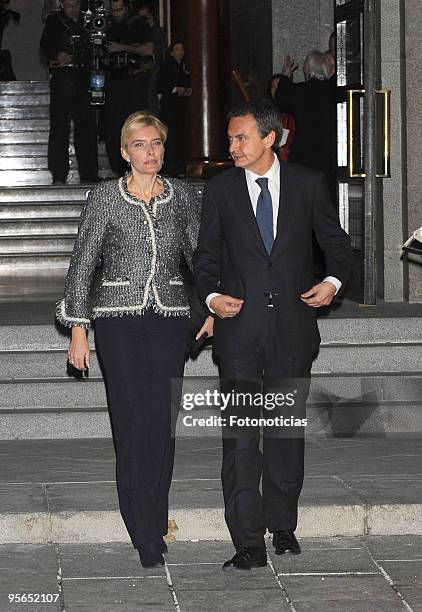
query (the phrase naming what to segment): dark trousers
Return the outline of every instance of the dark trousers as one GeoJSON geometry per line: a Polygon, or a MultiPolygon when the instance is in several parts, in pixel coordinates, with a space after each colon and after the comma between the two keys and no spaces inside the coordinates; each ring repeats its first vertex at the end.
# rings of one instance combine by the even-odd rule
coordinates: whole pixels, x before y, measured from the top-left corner
{"type": "Polygon", "coordinates": [[[89,92],[89,76],[81,71],[65,69],[57,69],[50,82],[51,97],[50,102],[50,128],[48,150],[48,166],[54,180],[65,182],[69,171],[69,150],[70,120],[74,121],[74,142],[79,174],[81,178],[87,179],[97,177],[98,173],[97,137],[95,109],[90,105],[89,92]]]}
{"type": "Polygon", "coordinates": [[[161,101],[160,117],[169,129],[167,139],[165,145],[165,151],[163,172],[169,176],[177,176],[186,174],[186,139],[187,135],[186,128],[186,122],[187,102],[186,98],[180,98],[175,95],[164,95],[161,101]]]}
{"type": "Polygon", "coordinates": [[[104,134],[107,153],[112,171],[119,176],[123,175],[127,169],[127,164],[122,158],[120,149],[121,147],[121,129],[125,121],[129,115],[137,111],[141,111],[146,109],[148,104],[149,73],[143,73],[137,76],[122,78],[110,76],[108,78],[106,88],[106,102],[104,110],[104,134]]]}
{"type": "Polygon", "coordinates": [[[175,440],[171,435],[171,399],[178,405],[178,398],[172,397],[172,379],[179,379],[183,376],[186,342],[187,318],[160,316],[148,310],[144,315],[103,318],[98,318],[95,323],[96,340],[104,371],[116,454],[116,479],[121,514],[134,546],[150,541],[157,541],[167,533],[168,523],[168,497],[173,468],[175,440]]]}
{"type": "MultiPolygon", "coordinates": [[[[246,546],[263,546],[265,531],[296,530],[298,502],[303,483],[304,469],[304,427],[263,427],[263,445],[260,451],[260,427],[223,428],[223,448],[222,479],[226,522],[236,549],[246,546]],[[262,495],[259,489],[262,475],[262,495]]],[[[292,357],[280,336],[273,310],[269,308],[267,318],[263,321],[260,339],[251,352],[245,357],[220,361],[220,370],[222,391],[241,393],[269,393],[282,390],[286,392],[296,388],[295,408],[286,406],[268,411],[252,406],[246,409],[242,407],[230,407],[224,416],[229,419],[231,415],[271,418],[294,415],[298,418],[305,416],[305,406],[309,388],[311,361],[292,357]]]]}

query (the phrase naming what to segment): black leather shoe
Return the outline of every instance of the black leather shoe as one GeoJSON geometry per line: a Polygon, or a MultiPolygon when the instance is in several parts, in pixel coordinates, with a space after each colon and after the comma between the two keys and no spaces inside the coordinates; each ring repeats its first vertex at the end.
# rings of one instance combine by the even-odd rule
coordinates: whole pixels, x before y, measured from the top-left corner
{"type": "Polygon", "coordinates": [[[165,564],[164,558],[162,554],[167,547],[164,542],[160,543],[154,542],[148,542],[138,546],[138,551],[141,563],[144,568],[153,568],[165,564]]]}
{"type": "Polygon", "coordinates": [[[246,547],[236,552],[232,559],[224,563],[223,568],[224,571],[230,571],[234,570],[249,571],[253,568],[263,567],[267,566],[267,559],[266,548],[265,547],[246,547]]]}
{"type": "Polygon", "coordinates": [[[273,545],[275,548],[275,554],[280,555],[285,554],[283,553],[300,554],[301,552],[301,548],[297,540],[293,531],[289,530],[290,531],[278,531],[273,534],[273,545]]]}

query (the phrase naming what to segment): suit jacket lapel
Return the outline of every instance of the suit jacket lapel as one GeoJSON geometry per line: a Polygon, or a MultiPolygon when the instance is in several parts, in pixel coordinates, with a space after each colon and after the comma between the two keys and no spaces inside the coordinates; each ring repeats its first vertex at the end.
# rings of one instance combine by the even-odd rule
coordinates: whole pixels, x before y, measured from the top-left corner
{"type": "Polygon", "coordinates": [[[246,223],[246,224],[252,232],[262,249],[266,252],[254,213],[248,190],[245,172],[243,169],[239,169],[235,181],[234,190],[229,189],[229,197],[233,202],[233,190],[235,195],[234,199],[234,203],[237,207],[239,212],[239,219],[246,223]]]}
{"type": "Polygon", "coordinates": [[[289,192],[291,187],[288,175],[286,168],[287,164],[280,160],[280,187],[279,206],[277,222],[277,230],[275,239],[272,250],[272,255],[284,243],[287,236],[289,216],[288,211],[288,203],[292,197],[289,192]]]}

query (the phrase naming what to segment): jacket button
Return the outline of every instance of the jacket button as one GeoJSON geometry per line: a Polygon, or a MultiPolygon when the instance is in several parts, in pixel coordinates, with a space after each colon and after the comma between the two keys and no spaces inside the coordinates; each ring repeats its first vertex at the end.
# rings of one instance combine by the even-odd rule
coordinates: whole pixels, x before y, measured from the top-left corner
{"type": "Polygon", "coordinates": [[[272,262],[268,262],[268,267],[272,267],[273,265],[273,263],[272,262]]]}

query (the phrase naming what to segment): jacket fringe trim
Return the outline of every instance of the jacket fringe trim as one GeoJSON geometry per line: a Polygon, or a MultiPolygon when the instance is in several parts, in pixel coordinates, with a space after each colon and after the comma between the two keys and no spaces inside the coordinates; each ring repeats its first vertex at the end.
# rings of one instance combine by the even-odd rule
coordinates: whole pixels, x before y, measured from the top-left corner
{"type": "Polygon", "coordinates": [[[170,310],[169,307],[162,309],[156,302],[144,307],[140,306],[130,307],[108,307],[107,310],[103,308],[94,308],[92,319],[107,317],[121,317],[127,315],[143,315],[148,310],[152,309],[157,314],[167,317],[190,317],[190,307],[176,307],[170,310]]]}
{"type": "Polygon", "coordinates": [[[91,323],[90,319],[74,317],[71,317],[66,314],[65,301],[63,299],[56,303],[56,313],[55,311],[57,321],[62,325],[69,328],[76,326],[88,329],[91,323]]]}

